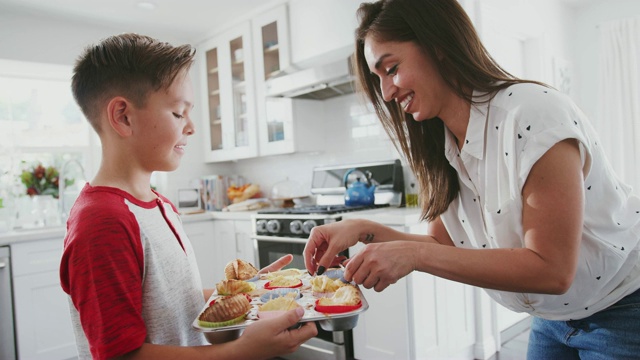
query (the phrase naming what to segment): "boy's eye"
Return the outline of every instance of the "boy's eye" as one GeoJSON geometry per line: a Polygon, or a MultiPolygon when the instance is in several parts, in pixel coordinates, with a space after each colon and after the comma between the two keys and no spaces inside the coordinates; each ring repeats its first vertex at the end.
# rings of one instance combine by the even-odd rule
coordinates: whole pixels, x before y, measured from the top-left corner
{"type": "Polygon", "coordinates": [[[179,119],[183,118],[183,115],[175,113],[173,113],[174,117],[175,117],[179,119]]]}
{"type": "Polygon", "coordinates": [[[387,75],[391,76],[396,74],[398,69],[398,65],[396,64],[387,71],[387,75]]]}

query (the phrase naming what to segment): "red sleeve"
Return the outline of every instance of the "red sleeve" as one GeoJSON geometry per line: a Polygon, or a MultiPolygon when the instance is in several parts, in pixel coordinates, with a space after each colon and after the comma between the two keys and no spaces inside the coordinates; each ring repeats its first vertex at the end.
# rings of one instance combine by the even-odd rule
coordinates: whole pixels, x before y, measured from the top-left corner
{"type": "Polygon", "coordinates": [[[146,338],[146,328],[142,316],[142,282],[144,263],[139,227],[134,216],[128,209],[122,197],[104,193],[79,198],[70,217],[60,271],[63,290],[69,294],[75,307],[79,313],[81,323],[93,357],[97,359],[108,358],[125,354],[140,347],[146,338]]]}

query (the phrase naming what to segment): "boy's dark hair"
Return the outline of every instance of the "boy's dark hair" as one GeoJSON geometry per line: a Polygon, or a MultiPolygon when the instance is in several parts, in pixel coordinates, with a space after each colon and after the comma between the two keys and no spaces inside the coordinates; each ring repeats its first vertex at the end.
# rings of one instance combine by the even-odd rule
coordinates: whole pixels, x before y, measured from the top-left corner
{"type": "Polygon", "coordinates": [[[173,46],[168,43],[159,41],[150,37],[131,33],[127,33],[109,37],[94,45],[88,46],[78,59],[75,65],[71,85],[74,98],[96,132],[100,133],[99,115],[107,101],[115,96],[122,96],[130,100],[138,107],[143,107],[147,96],[149,92],[169,88],[178,74],[183,70],[188,70],[194,61],[195,50],[191,45],[173,46]]]}

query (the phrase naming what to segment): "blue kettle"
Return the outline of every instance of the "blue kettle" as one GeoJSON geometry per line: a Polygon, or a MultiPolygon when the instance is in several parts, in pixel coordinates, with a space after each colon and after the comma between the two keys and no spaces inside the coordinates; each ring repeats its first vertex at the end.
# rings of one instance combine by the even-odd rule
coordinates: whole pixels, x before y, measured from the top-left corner
{"type": "Polygon", "coordinates": [[[345,206],[369,206],[374,205],[375,199],[375,191],[376,185],[372,184],[370,177],[370,172],[367,177],[366,175],[353,167],[346,172],[343,179],[344,185],[346,189],[345,194],[345,206]],[[348,181],[349,175],[357,171],[362,175],[357,177],[356,181],[349,184],[348,181]],[[361,177],[367,181],[365,182],[361,181],[361,177]]]}

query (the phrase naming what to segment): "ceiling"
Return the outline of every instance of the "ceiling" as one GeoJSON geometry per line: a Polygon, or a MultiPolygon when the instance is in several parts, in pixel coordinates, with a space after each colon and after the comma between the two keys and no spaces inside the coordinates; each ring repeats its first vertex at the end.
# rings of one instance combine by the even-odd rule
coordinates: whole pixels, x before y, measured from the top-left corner
{"type": "MultiPolygon", "coordinates": [[[[0,0],[0,11],[8,10],[78,22],[90,23],[112,28],[117,31],[132,31],[160,38],[170,35],[174,38],[186,41],[198,41],[204,39],[212,30],[226,28],[243,18],[269,8],[286,0],[43,0],[0,0]],[[156,8],[149,9],[147,4],[150,4],[156,8]]],[[[560,0],[564,3],[574,7],[603,0],[560,0]]]]}
{"type": "Polygon", "coordinates": [[[212,30],[229,24],[261,9],[265,9],[283,1],[277,0],[46,0],[0,0],[0,12],[4,9],[72,21],[87,22],[117,29],[143,33],[154,36],[158,36],[169,33],[176,38],[192,40],[200,38],[212,30]]]}

